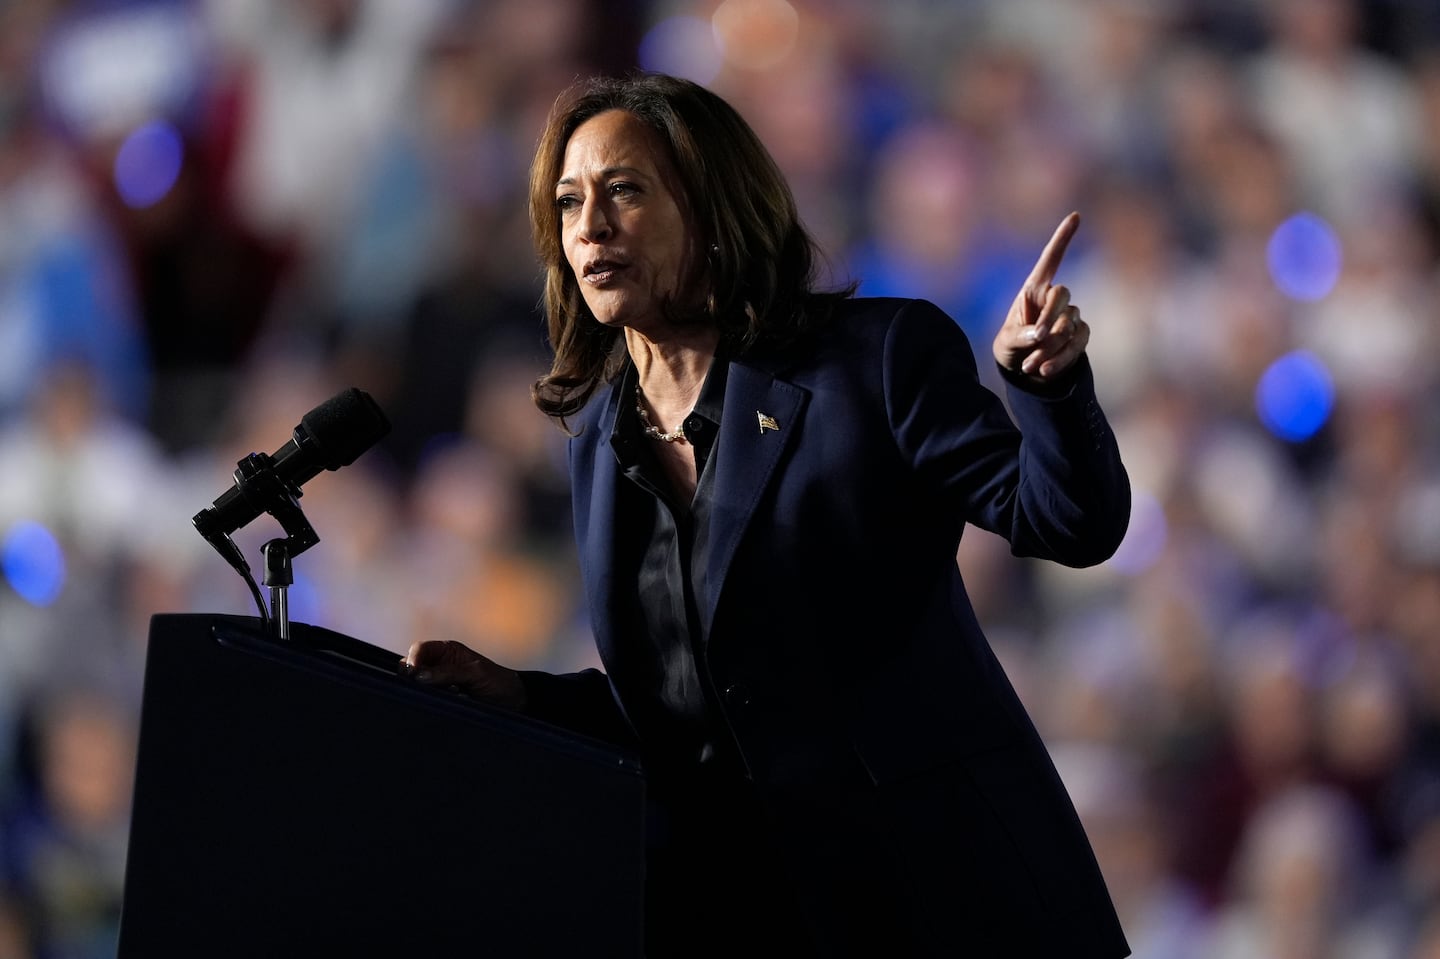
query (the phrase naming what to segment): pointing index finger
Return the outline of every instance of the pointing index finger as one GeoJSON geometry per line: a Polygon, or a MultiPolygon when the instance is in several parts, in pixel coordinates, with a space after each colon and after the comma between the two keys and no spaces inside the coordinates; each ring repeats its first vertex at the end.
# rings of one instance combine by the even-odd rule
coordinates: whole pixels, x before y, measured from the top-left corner
{"type": "Polygon", "coordinates": [[[1060,224],[1045,247],[1026,282],[1026,286],[1033,290],[1042,290],[1052,282],[1070,242],[1077,230],[1080,220],[1079,212],[1071,212],[1060,224]]]}

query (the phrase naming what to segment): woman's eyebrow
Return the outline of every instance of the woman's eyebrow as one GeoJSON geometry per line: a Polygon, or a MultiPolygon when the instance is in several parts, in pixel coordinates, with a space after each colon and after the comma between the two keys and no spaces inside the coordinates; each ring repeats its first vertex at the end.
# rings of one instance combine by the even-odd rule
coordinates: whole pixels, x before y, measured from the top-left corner
{"type": "MultiPolygon", "coordinates": [[[[648,177],[648,175],[637,168],[626,166],[612,166],[599,171],[600,178],[607,178],[619,174],[623,174],[638,177],[648,177]]],[[[575,175],[567,175],[557,181],[556,186],[565,186],[574,185],[578,179],[575,175]]]]}

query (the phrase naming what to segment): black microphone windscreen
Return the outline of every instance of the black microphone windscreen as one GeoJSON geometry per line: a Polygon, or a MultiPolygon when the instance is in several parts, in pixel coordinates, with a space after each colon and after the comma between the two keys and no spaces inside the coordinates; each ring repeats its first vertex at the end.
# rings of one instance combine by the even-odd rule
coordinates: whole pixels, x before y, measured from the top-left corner
{"type": "Polygon", "coordinates": [[[368,393],[353,387],[337,394],[302,417],[301,427],[308,435],[324,469],[333,470],[349,465],[389,432],[390,424],[384,412],[368,393]]]}

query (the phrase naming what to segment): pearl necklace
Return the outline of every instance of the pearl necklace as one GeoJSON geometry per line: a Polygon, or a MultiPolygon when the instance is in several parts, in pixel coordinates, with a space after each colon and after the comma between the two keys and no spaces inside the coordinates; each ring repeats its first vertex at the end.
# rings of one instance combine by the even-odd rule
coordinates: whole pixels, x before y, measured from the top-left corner
{"type": "Polygon", "coordinates": [[[657,427],[652,424],[643,402],[643,393],[638,382],[635,390],[636,400],[636,410],[640,420],[642,432],[646,435],[654,439],[669,443],[688,440],[684,432],[683,423],[672,432],[663,432],[657,427]]]}

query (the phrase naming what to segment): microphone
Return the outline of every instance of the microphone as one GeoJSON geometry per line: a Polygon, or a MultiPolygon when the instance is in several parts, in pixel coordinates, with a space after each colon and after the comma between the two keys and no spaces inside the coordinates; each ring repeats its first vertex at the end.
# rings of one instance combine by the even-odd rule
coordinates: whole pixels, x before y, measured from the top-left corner
{"type": "Polygon", "coordinates": [[[214,501],[212,506],[195,515],[192,523],[205,538],[219,548],[226,537],[266,512],[282,508],[301,495],[300,487],[323,470],[333,471],[350,464],[390,431],[390,422],[371,395],[355,387],[342,391],[304,415],[289,439],[273,456],[254,454],[242,461],[235,473],[235,484],[214,501]]]}

